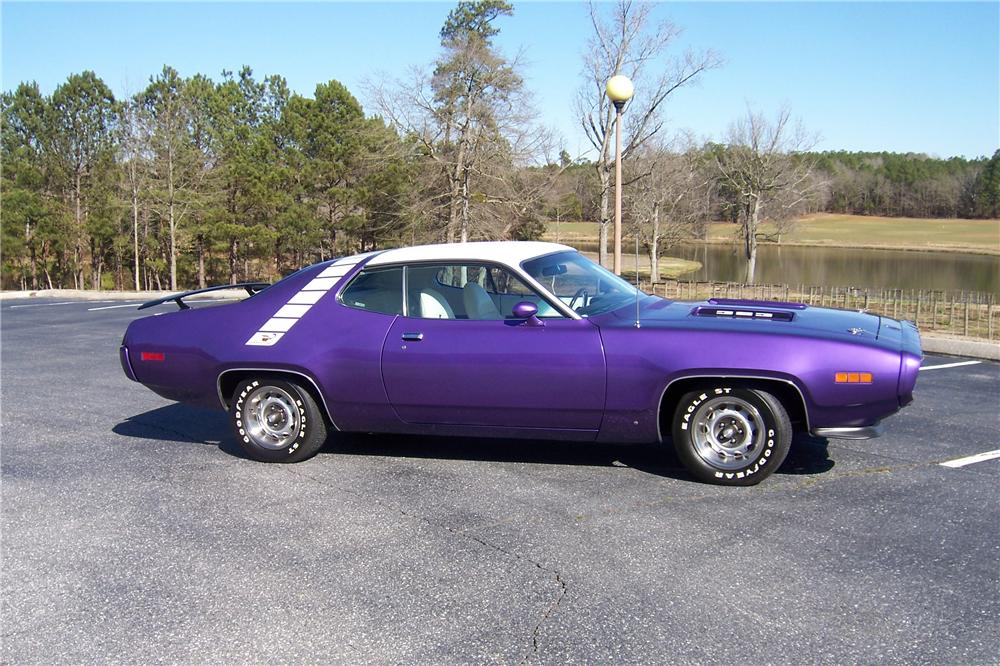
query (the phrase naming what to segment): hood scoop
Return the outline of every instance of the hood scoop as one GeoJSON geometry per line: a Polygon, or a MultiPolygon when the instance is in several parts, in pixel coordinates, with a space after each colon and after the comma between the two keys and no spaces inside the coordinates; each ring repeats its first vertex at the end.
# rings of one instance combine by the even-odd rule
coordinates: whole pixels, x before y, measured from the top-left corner
{"type": "Polygon", "coordinates": [[[707,302],[713,305],[738,306],[764,308],[775,308],[787,310],[804,310],[808,307],[805,303],[762,300],[743,299],[711,298],[707,302]]]}
{"type": "Polygon", "coordinates": [[[804,304],[775,301],[761,301],[737,299],[718,299],[714,298],[708,300],[709,306],[697,306],[692,312],[693,316],[717,318],[746,319],[780,321],[793,321],[796,313],[787,310],[803,310],[808,306],[804,304]]]}

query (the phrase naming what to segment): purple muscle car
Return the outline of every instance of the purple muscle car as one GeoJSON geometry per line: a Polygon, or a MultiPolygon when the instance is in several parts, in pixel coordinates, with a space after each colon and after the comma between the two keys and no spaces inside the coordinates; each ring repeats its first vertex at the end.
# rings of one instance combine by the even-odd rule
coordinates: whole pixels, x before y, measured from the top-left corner
{"type": "Polygon", "coordinates": [[[236,436],[249,456],[267,462],[299,462],[317,453],[330,430],[615,442],[662,442],[670,438],[682,462],[699,480],[728,485],[752,485],[772,473],[786,456],[795,430],[822,437],[865,438],[877,435],[879,421],[911,402],[921,357],[919,335],[912,324],[862,312],[810,307],[796,303],[716,299],[690,304],[647,295],[565,245],[531,242],[489,242],[410,247],[347,257],[310,266],[272,285],[246,284],[250,297],[230,305],[189,309],[180,294],[144,306],[175,300],[182,310],[132,321],[121,344],[120,361],[127,376],[168,399],[228,409],[236,436]]]}

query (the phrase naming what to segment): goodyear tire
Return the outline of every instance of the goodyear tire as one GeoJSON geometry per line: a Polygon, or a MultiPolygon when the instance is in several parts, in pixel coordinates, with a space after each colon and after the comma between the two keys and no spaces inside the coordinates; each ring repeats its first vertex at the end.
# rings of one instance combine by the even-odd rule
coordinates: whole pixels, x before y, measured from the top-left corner
{"type": "Polygon", "coordinates": [[[777,398],[763,390],[740,388],[720,384],[688,393],[681,398],[674,417],[672,430],[674,446],[680,459],[687,469],[700,480],[721,485],[746,486],[758,483],[771,474],[781,465],[789,450],[793,432],[787,412],[777,398]]]}
{"type": "Polygon", "coordinates": [[[316,454],[322,447],[327,437],[326,423],[323,416],[311,394],[296,383],[270,378],[256,378],[242,382],[237,388],[230,406],[230,417],[238,442],[249,457],[259,461],[288,463],[302,461],[316,454]]]}

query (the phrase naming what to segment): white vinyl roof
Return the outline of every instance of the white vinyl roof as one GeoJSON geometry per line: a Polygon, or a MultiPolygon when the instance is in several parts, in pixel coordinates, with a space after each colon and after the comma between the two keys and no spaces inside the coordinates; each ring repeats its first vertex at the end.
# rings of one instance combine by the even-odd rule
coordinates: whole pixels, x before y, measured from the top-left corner
{"type": "Polygon", "coordinates": [[[496,241],[494,242],[476,242],[441,244],[408,247],[384,251],[370,260],[366,266],[375,266],[393,263],[442,260],[451,261],[492,261],[516,268],[523,261],[551,253],[565,251],[576,251],[572,247],[555,243],[527,241],[496,241]]]}

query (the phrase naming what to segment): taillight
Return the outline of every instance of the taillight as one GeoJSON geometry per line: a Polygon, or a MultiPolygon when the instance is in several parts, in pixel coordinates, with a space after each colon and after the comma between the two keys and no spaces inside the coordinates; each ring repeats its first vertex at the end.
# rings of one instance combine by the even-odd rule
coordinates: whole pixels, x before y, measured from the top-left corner
{"type": "Polygon", "coordinates": [[[144,351],[140,353],[140,361],[156,361],[161,362],[165,360],[165,355],[161,352],[148,352],[144,351]]]}

